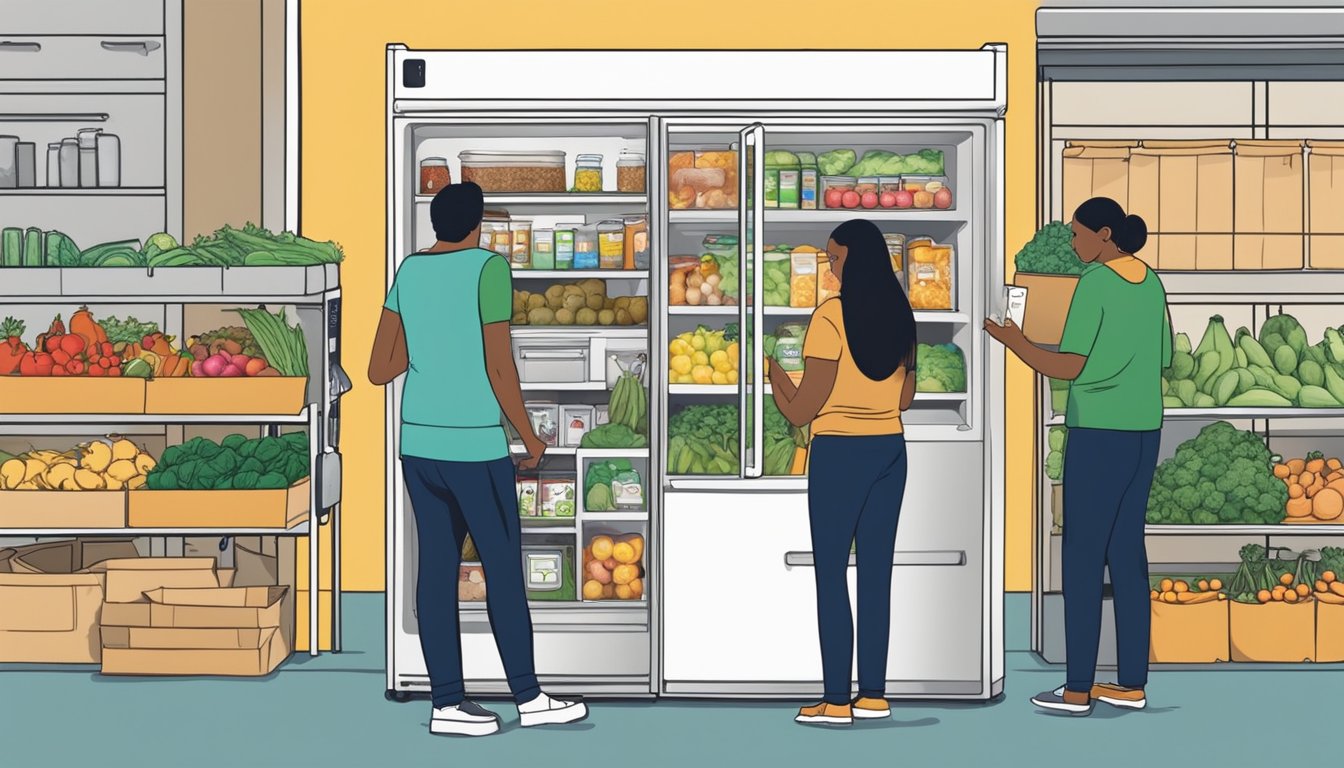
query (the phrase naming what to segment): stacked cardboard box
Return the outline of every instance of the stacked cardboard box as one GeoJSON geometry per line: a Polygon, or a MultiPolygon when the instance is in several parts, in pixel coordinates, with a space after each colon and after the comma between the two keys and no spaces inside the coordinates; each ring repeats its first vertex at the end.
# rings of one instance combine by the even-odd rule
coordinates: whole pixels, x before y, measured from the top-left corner
{"type": "Polygon", "coordinates": [[[1235,187],[1235,221],[1234,268],[1240,270],[1290,270],[1303,268],[1305,227],[1303,197],[1304,181],[1302,141],[1241,141],[1236,142],[1235,187]]]}
{"type": "Polygon", "coordinates": [[[1233,268],[1234,168],[1232,145],[1228,140],[1216,141],[1145,141],[1131,156],[1128,211],[1145,219],[1151,234],[1143,255],[1149,263],[1164,271],[1205,270],[1225,270],[1233,268]]]}
{"type": "Polygon", "coordinates": [[[279,586],[234,587],[235,570],[217,568],[213,558],[147,558],[104,562],[106,570],[106,598],[101,621],[102,665],[103,674],[263,676],[277,668],[291,652],[285,636],[282,603],[289,589],[279,586]]]}
{"type": "Polygon", "coordinates": [[[1344,269],[1344,142],[1308,141],[1308,189],[1309,201],[1307,226],[1309,234],[1309,267],[1316,269],[1344,269]]]}
{"type": "Polygon", "coordinates": [[[132,540],[104,540],[92,539],[37,544],[0,551],[0,662],[51,663],[99,663],[101,653],[98,630],[104,595],[104,574],[97,568],[101,562],[115,558],[137,557],[138,553],[132,540]]]}

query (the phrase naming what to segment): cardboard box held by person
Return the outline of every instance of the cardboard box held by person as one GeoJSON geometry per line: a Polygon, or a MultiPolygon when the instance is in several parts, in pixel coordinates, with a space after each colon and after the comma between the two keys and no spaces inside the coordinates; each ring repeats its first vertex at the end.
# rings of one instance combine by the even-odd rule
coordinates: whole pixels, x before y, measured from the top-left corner
{"type": "Polygon", "coordinates": [[[288,588],[279,586],[233,587],[234,570],[216,568],[216,560],[209,558],[148,558],[106,561],[107,601],[103,608],[101,628],[103,674],[264,676],[278,667],[291,653],[282,630],[282,603],[288,588]]]}

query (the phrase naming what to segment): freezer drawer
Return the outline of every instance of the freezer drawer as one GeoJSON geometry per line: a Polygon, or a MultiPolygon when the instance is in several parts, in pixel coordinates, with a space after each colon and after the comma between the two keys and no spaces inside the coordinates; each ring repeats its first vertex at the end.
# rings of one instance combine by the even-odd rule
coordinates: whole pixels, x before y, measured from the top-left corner
{"type": "Polygon", "coordinates": [[[26,80],[74,80],[87,79],[108,80],[161,79],[165,76],[164,38],[156,36],[127,36],[105,35],[79,36],[7,36],[0,36],[0,78],[26,80]]]}
{"type": "Polygon", "coordinates": [[[36,0],[4,0],[3,35],[42,35],[65,34],[96,35],[101,34],[160,35],[164,33],[164,0],[36,0]]]}
{"type": "Polygon", "coordinates": [[[589,339],[559,340],[540,340],[528,339],[514,341],[514,354],[521,382],[529,384],[580,383],[587,381],[589,376],[590,344],[589,339]]]}

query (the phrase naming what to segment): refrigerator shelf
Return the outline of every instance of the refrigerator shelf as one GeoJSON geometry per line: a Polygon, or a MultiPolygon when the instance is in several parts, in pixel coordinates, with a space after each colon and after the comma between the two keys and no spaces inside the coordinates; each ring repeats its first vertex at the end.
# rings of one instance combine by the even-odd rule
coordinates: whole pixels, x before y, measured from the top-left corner
{"type": "Polygon", "coordinates": [[[649,275],[648,270],[537,270],[515,269],[511,272],[513,281],[526,280],[576,280],[592,278],[601,279],[629,279],[633,280],[648,279],[649,275]]]}
{"type": "Polygon", "coordinates": [[[604,381],[589,381],[587,382],[566,382],[562,383],[532,382],[521,382],[522,391],[607,391],[608,389],[604,381]]]}
{"type": "MultiPolygon", "coordinates": [[[[855,218],[861,218],[877,221],[893,221],[917,223],[930,222],[946,222],[964,224],[969,222],[969,215],[966,211],[931,209],[859,209],[786,210],[768,209],[764,211],[765,224],[836,224],[855,218]]],[[[669,211],[669,224],[729,223],[738,221],[738,210],[705,210],[690,209],[669,211]]]]}
{"type": "MultiPolygon", "coordinates": [[[[484,198],[486,206],[573,206],[578,205],[601,206],[642,207],[648,205],[648,196],[641,194],[619,193],[586,194],[582,193],[520,194],[485,194],[484,198]]],[[[414,198],[417,204],[427,205],[434,199],[434,195],[418,195],[414,198]]]]}
{"type": "MultiPolygon", "coordinates": [[[[545,451],[545,456],[570,456],[575,454],[580,449],[573,447],[568,447],[548,446],[545,451]]],[[[510,453],[513,455],[525,455],[526,451],[523,445],[516,444],[510,444],[510,453]]]]}
{"type": "Polygon", "coordinates": [[[199,537],[268,536],[306,536],[310,530],[311,522],[306,520],[290,528],[128,528],[0,528],[0,537],[36,537],[40,538],[108,536],[113,537],[199,537]]]}
{"type": "Polygon", "coordinates": [[[1261,536],[1344,535],[1344,524],[1290,524],[1268,525],[1195,525],[1147,525],[1144,530],[1148,536],[1261,536]]]}
{"type": "Polygon", "coordinates": [[[79,188],[57,187],[29,187],[25,188],[16,188],[0,189],[0,197],[163,197],[167,193],[164,187],[93,187],[79,188]]]}
{"type": "Polygon", "coordinates": [[[77,426],[90,425],[182,425],[191,424],[214,425],[253,424],[303,424],[308,422],[308,407],[296,414],[183,414],[175,415],[153,414],[8,414],[0,413],[0,427],[12,425],[53,425],[57,424],[77,426]]]}
{"type": "Polygon", "coordinates": [[[608,339],[617,338],[633,339],[646,338],[649,332],[647,326],[599,326],[595,327],[575,326],[512,326],[511,333],[513,338],[543,338],[549,336],[560,336],[569,337],[582,336],[599,337],[608,339]]]}
{"type": "Polygon", "coordinates": [[[1198,420],[1205,419],[1225,420],[1230,419],[1257,419],[1344,418],[1344,408],[1225,408],[1172,408],[1164,409],[1164,419],[1198,420]]]}
{"type": "Polygon", "coordinates": [[[649,448],[643,448],[603,449],[593,448],[580,448],[579,450],[585,459],[630,458],[648,458],[649,454],[649,448]]]}
{"type": "Polygon", "coordinates": [[[584,511],[582,516],[584,523],[631,522],[643,522],[648,520],[648,512],[637,510],[620,510],[607,512],[596,512],[584,511]]]}

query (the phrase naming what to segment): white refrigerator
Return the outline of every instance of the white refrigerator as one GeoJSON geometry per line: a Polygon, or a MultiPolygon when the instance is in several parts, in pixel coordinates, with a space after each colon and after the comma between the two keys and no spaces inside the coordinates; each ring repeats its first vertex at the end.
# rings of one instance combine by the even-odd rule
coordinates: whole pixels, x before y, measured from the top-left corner
{"type": "MultiPolygon", "coordinates": [[[[649,258],[592,270],[514,269],[514,289],[543,294],[552,285],[597,279],[608,296],[646,297],[644,322],[559,323],[559,311],[514,329],[515,350],[527,400],[602,411],[610,398],[609,365],[643,355],[648,447],[591,449],[567,445],[563,433],[542,467],[543,475],[575,481],[578,499],[572,519],[523,519],[525,551],[554,553],[566,579],[551,592],[529,592],[539,678],[549,690],[591,695],[798,698],[820,694],[821,678],[805,476],[775,458],[762,351],[809,319],[807,277],[804,258],[798,297],[788,249],[825,245],[832,228],[849,218],[870,218],[897,244],[904,235],[903,278],[921,246],[943,257],[933,297],[916,308],[921,343],[956,346],[965,358],[965,392],[920,392],[905,418],[910,470],[895,554],[887,692],[895,698],[989,699],[1001,693],[1003,680],[1003,356],[980,330],[984,316],[1001,311],[1003,291],[1003,122],[1006,109],[1006,46],[994,44],[975,51],[417,51],[391,44],[387,51],[388,281],[404,256],[433,243],[424,167],[446,164],[452,180],[489,178],[486,206],[534,229],[561,231],[645,216],[649,258]],[[596,539],[641,541],[637,594],[614,600],[589,583],[596,539]],[[586,509],[584,481],[594,464],[625,461],[643,478],[643,504],[614,511],[586,509]],[[738,424],[716,437],[715,461],[685,461],[671,431],[687,423],[685,410],[731,405],[738,424]],[[693,304],[679,285],[706,254],[717,254],[716,289],[693,304]],[[736,348],[710,341],[713,358],[669,345],[697,332],[727,331],[736,348]],[[599,186],[575,178],[576,163],[601,171],[599,186]],[[563,152],[564,187],[553,164],[563,152]],[[674,350],[696,363],[689,374],[674,350]]],[[[387,693],[398,700],[429,689],[416,623],[414,520],[398,463],[399,381],[387,399],[387,693]]],[[[507,692],[483,602],[460,606],[467,687],[480,694],[507,692]]],[[[531,317],[524,293],[518,321],[531,317]]]]}

